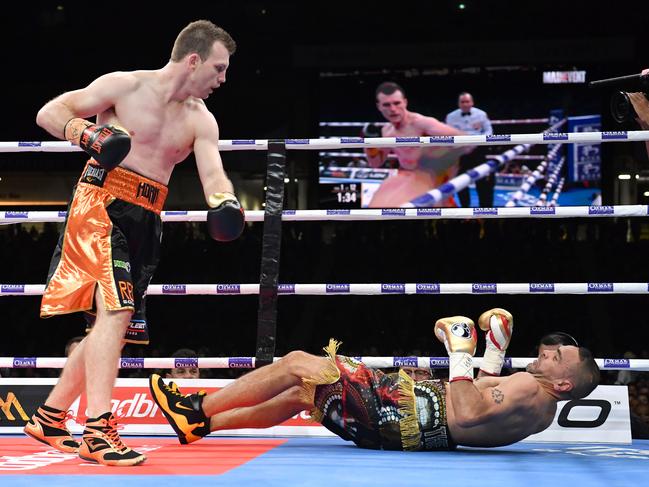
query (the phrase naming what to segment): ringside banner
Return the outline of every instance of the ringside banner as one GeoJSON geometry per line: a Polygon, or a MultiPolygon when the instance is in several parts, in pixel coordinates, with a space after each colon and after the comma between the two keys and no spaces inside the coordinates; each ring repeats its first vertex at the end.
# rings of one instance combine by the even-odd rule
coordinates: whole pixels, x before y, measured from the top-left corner
{"type": "MultiPolygon", "coordinates": [[[[524,440],[538,442],[586,442],[630,444],[631,440],[628,394],[626,386],[600,386],[585,399],[559,402],[553,423],[549,428],[524,440]]],[[[112,410],[123,427],[119,434],[148,435],[174,435],[173,431],[151,397],[147,379],[118,379],[113,393],[112,410]]],[[[0,433],[20,433],[27,419],[47,396],[56,379],[13,379],[0,379],[0,433]]],[[[309,413],[305,411],[277,426],[266,429],[242,429],[213,433],[213,436],[334,436],[331,432],[311,420],[309,413]]],[[[204,379],[198,380],[178,379],[174,380],[185,394],[203,389],[209,393],[224,387],[232,381],[225,379],[204,379]]],[[[86,417],[86,398],[83,394],[70,408],[79,423],[70,420],[68,426],[73,433],[80,434],[86,417]]]]}

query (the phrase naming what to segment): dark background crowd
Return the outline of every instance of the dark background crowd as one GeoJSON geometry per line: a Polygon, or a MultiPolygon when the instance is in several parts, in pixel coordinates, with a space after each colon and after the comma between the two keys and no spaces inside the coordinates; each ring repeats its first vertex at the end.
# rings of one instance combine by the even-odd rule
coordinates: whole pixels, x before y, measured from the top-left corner
{"type": "MultiPolygon", "coordinates": [[[[388,78],[418,90],[412,107],[442,119],[461,91],[469,89],[493,118],[544,117],[550,108],[564,108],[568,114],[602,113],[605,130],[636,129],[636,125],[614,126],[608,115],[608,93],[588,94],[584,85],[533,91],[521,89],[544,70],[588,69],[589,80],[635,73],[649,66],[646,17],[636,12],[640,2],[621,1],[606,9],[588,2],[452,1],[414,2],[380,5],[375,2],[309,2],[273,1],[186,2],[173,8],[150,2],[97,6],[75,1],[10,3],[3,7],[0,30],[4,98],[0,128],[1,140],[51,140],[34,122],[35,113],[46,101],[63,92],[83,86],[107,71],[159,68],[167,62],[174,36],[189,21],[207,17],[230,32],[240,46],[231,61],[227,82],[206,103],[221,125],[221,138],[317,137],[319,120],[379,117],[373,102],[374,82],[388,78]],[[446,70],[455,77],[434,76],[446,70]]],[[[284,223],[280,283],[460,282],[647,282],[649,226],[645,218],[322,223],[284,223]]],[[[640,358],[649,358],[648,295],[596,295],[281,296],[279,300],[277,356],[297,348],[317,353],[331,336],[343,341],[341,352],[350,355],[443,355],[443,347],[432,338],[432,323],[439,317],[460,314],[475,318],[483,311],[499,305],[515,315],[516,329],[509,356],[532,356],[539,336],[558,329],[574,335],[598,357],[622,357],[629,352],[640,358]]],[[[168,356],[181,346],[195,350],[202,356],[254,356],[258,300],[256,296],[150,296],[146,302],[152,344],[147,347],[126,347],[126,356],[168,356]]],[[[262,224],[250,224],[239,241],[222,245],[208,239],[202,224],[174,223],[165,224],[162,259],[153,283],[258,283],[262,224]]],[[[68,338],[84,333],[84,320],[75,315],[38,319],[39,297],[1,297],[0,302],[0,356],[61,356],[68,338]]],[[[0,226],[0,283],[44,284],[60,224],[0,226]]],[[[641,173],[649,168],[642,144],[609,144],[604,147],[603,203],[613,204],[613,186],[618,171],[641,173]]],[[[29,154],[0,154],[0,171],[21,172],[25,178],[71,169],[63,155],[52,156],[29,154]]],[[[230,173],[264,174],[264,158],[238,153],[223,157],[230,173]]],[[[293,171],[308,182],[309,207],[318,205],[317,166],[300,153],[293,171]]],[[[632,376],[637,404],[647,406],[647,378],[632,376]]],[[[57,371],[2,370],[2,375],[53,374],[57,371]]],[[[177,172],[196,172],[192,162],[179,166],[177,172]]],[[[616,372],[604,375],[609,384],[619,380],[616,372]]],[[[0,195],[11,191],[0,183],[0,195]]]]}

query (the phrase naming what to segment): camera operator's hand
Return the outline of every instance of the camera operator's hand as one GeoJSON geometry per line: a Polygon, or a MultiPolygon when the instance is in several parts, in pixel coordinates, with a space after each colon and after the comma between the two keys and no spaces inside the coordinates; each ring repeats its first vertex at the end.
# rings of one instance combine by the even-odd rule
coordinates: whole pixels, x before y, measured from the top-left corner
{"type": "Polygon", "coordinates": [[[627,93],[630,101],[637,116],[636,120],[640,126],[644,130],[649,130],[649,101],[644,93],[627,93]]]}

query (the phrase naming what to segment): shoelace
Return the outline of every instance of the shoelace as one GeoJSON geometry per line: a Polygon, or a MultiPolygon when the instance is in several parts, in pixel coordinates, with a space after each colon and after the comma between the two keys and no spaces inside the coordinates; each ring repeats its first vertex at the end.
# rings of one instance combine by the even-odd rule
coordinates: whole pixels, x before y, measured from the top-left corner
{"type": "Polygon", "coordinates": [[[117,419],[113,416],[111,416],[110,419],[106,420],[106,424],[105,428],[103,432],[109,439],[112,444],[117,450],[122,451],[129,449],[122,441],[117,431],[125,427],[117,424],[117,419]]]}
{"type": "Polygon", "coordinates": [[[51,420],[52,425],[60,429],[67,429],[66,422],[71,419],[78,423],[77,418],[74,414],[72,410],[68,410],[67,412],[58,413],[63,415],[61,416],[55,416],[51,413],[47,413],[45,416],[51,420]]]}

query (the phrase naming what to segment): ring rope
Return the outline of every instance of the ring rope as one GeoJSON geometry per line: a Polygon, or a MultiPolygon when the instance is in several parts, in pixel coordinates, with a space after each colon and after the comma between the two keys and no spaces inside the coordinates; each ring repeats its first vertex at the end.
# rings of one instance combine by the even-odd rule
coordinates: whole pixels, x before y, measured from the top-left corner
{"type": "MultiPolygon", "coordinates": [[[[283,295],[410,295],[465,294],[518,294],[523,295],[552,294],[556,295],[573,294],[649,294],[649,282],[605,282],[559,283],[538,282],[536,283],[371,283],[367,284],[345,283],[309,284],[300,283],[292,284],[278,284],[278,294],[283,295]]],[[[259,295],[259,284],[151,284],[147,289],[147,295],[259,295]]],[[[45,284],[0,284],[0,296],[34,296],[43,295],[45,288],[45,284]]]]}
{"type": "Polygon", "coordinates": [[[548,200],[548,195],[552,190],[552,189],[557,182],[557,179],[565,161],[565,157],[562,157],[555,166],[552,171],[548,178],[547,182],[540,195],[537,201],[535,206],[543,206],[547,204],[548,200]]]}
{"type": "MultiPolygon", "coordinates": [[[[464,189],[472,182],[484,178],[495,171],[506,162],[512,160],[523,152],[529,151],[533,144],[520,144],[511,149],[506,151],[500,155],[477,166],[470,170],[455,177],[438,187],[424,193],[406,203],[401,205],[401,207],[411,208],[416,207],[429,207],[433,206],[447,198],[451,195],[464,189]]],[[[564,118],[551,126],[539,134],[543,136],[548,135],[556,135],[558,129],[568,120],[564,118]]],[[[558,152],[562,143],[558,142],[548,153],[546,158],[554,158],[558,152]]]]}
{"type": "MultiPolygon", "coordinates": [[[[311,210],[283,210],[282,221],[356,221],[401,220],[460,219],[504,218],[584,218],[615,217],[649,217],[649,205],[618,205],[616,206],[576,206],[549,208],[544,206],[522,207],[443,208],[345,209],[311,210]]],[[[66,211],[0,211],[0,224],[42,223],[49,222],[57,223],[65,221],[66,211]]],[[[161,212],[162,222],[206,222],[207,211],[193,211],[172,210],[161,212]]],[[[264,211],[246,211],[246,222],[261,222],[264,218],[264,211]]]]}
{"type": "MultiPolygon", "coordinates": [[[[124,357],[119,359],[119,368],[124,369],[161,369],[184,368],[246,369],[255,368],[256,362],[255,357],[211,357],[189,358],[138,358],[124,357]]],[[[448,368],[449,361],[448,357],[422,357],[407,356],[403,357],[353,357],[371,368],[416,367],[435,369],[443,369],[448,368]]],[[[0,368],[63,368],[66,362],[66,357],[0,357],[0,368]]],[[[649,371],[649,359],[596,358],[595,360],[600,369],[607,370],[624,370],[649,371]]],[[[504,367],[509,368],[524,368],[536,358],[506,357],[504,367]]],[[[476,356],[473,360],[474,369],[481,367],[483,359],[476,356]]],[[[272,361],[277,361],[282,357],[274,357],[272,361]]]]}
{"type": "MultiPolygon", "coordinates": [[[[474,135],[403,137],[385,137],[373,138],[351,137],[338,137],[323,139],[283,139],[287,150],[319,150],[365,148],[420,147],[435,146],[439,147],[458,146],[538,144],[552,145],[559,142],[589,144],[609,142],[649,141],[649,130],[632,131],[590,132],[561,133],[557,132],[549,133],[474,135]]],[[[21,141],[17,142],[0,142],[0,152],[74,152],[82,150],[66,141],[21,141]]],[[[268,150],[268,139],[246,139],[244,140],[219,140],[218,145],[220,151],[255,150],[268,150]]]]}
{"type": "Polygon", "coordinates": [[[563,188],[565,181],[565,177],[562,177],[558,184],[551,200],[549,206],[553,207],[557,207],[557,202],[563,188]]]}
{"type": "MultiPolygon", "coordinates": [[[[544,159],[535,169],[524,181],[517,191],[511,195],[505,205],[507,207],[511,207],[516,206],[519,201],[528,193],[531,188],[542,176],[546,169],[548,165],[548,161],[544,159]]],[[[561,160],[561,164],[563,164],[563,157],[561,160]]]]}
{"type": "MultiPolygon", "coordinates": [[[[503,125],[526,124],[541,124],[550,122],[548,118],[528,118],[526,119],[510,119],[490,120],[491,125],[503,125]]],[[[319,127],[363,127],[368,124],[380,126],[388,125],[390,122],[335,122],[319,122],[319,127]]]]}

